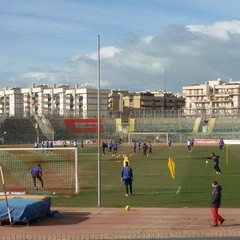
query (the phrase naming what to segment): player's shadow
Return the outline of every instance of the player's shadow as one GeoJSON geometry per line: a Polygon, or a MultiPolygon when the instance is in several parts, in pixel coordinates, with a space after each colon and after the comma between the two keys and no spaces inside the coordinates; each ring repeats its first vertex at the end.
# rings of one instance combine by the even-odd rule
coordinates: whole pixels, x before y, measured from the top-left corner
{"type": "Polygon", "coordinates": [[[57,226],[66,225],[71,225],[78,224],[81,222],[88,220],[89,218],[88,216],[92,213],[90,212],[59,212],[59,216],[58,217],[48,216],[42,218],[37,222],[33,222],[28,225],[31,226],[42,226],[59,225],[57,226]]]}
{"type": "Polygon", "coordinates": [[[28,226],[30,227],[33,226],[52,226],[71,225],[78,224],[81,222],[85,221],[90,218],[87,216],[91,214],[91,212],[60,212],[58,215],[58,217],[54,217],[53,215],[48,215],[44,217],[37,219],[32,220],[28,223],[22,222],[14,222],[11,226],[8,221],[4,222],[1,222],[1,225],[6,227],[10,225],[12,228],[16,228],[28,226]]]}
{"type": "Polygon", "coordinates": [[[46,217],[48,218],[45,222],[45,219],[43,219],[42,224],[44,220],[45,224],[46,222],[46,225],[52,224],[53,225],[68,225],[77,224],[81,222],[85,221],[90,218],[88,216],[92,213],[90,212],[60,212],[61,216],[56,218],[54,217],[46,217]]]}
{"type": "Polygon", "coordinates": [[[229,226],[235,227],[236,226],[240,226],[240,224],[224,224],[226,225],[222,225],[226,227],[229,226]]]}

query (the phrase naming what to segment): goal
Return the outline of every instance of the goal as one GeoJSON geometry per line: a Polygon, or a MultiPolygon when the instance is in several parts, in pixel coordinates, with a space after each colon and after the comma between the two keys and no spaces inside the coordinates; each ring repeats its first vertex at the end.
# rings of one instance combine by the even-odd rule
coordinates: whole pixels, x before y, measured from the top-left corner
{"type": "Polygon", "coordinates": [[[231,140],[227,139],[225,140],[224,138],[224,142],[225,148],[224,146],[225,158],[226,164],[228,164],[231,158],[232,159],[237,159],[239,155],[239,150],[240,140],[236,139],[231,140]]]}
{"type": "Polygon", "coordinates": [[[78,169],[78,157],[77,148],[69,147],[64,148],[0,148],[0,165],[4,174],[6,186],[9,193],[13,193],[42,194],[73,194],[79,192],[78,169]],[[43,172],[44,189],[40,190],[41,182],[36,179],[38,190],[34,190],[33,180],[31,174],[31,169],[39,164],[40,162],[43,172]]]}
{"type": "Polygon", "coordinates": [[[128,143],[132,143],[135,140],[139,139],[143,142],[148,142],[150,141],[154,143],[160,142],[163,143],[167,143],[168,141],[168,133],[160,132],[130,132],[132,133],[128,133],[128,143]]]}

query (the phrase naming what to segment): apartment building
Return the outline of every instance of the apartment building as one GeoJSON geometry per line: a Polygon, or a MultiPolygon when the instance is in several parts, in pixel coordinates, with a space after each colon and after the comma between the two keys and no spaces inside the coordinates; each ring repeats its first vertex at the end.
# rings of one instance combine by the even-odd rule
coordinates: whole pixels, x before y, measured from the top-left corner
{"type": "Polygon", "coordinates": [[[127,95],[123,97],[124,107],[124,108],[135,109],[154,109],[154,94],[150,92],[136,92],[134,93],[130,93],[127,95]]]}
{"type": "Polygon", "coordinates": [[[124,103],[124,107],[127,108],[137,110],[177,110],[182,108],[185,104],[185,99],[182,97],[168,92],[162,91],[155,91],[151,92],[142,92],[132,93],[128,95],[123,97],[124,103]]]}
{"type": "Polygon", "coordinates": [[[154,95],[154,101],[155,105],[154,109],[159,110],[161,109],[166,110],[177,110],[182,109],[185,105],[185,99],[179,94],[174,94],[170,92],[160,91],[155,91],[151,93],[155,94],[154,95]]]}
{"type": "MultiPolygon", "coordinates": [[[[98,116],[98,89],[88,86],[77,86],[73,87],[63,84],[54,84],[52,88],[45,84],[33,84],[30,88],[19,88],[3,89],[0,93],[0,115],[24,117],[27,117],[35,115],[40,116],[46,115],[71,117],[94,118],[98,116]]],[[[123,117],[128,119],[130,111],[134,110],[139,111],[144,110],[175,110],[182,109],[185,103],[184,98],[164,91],[144,92],[134,92],[130,93],[124,90],[113,90],[101,89],[99,99],[101,117],[108,117],[109,115],[115,117],[123,117]]]]}
{"type": "MultiPolygon", "coordinates": [[[[24,117],[35,115],[39,116],[46,115],[55,115],[67,117],[72,117],[76,116],[86,118],[97,117],[98,113],[98,89],[90,87],[91,86],[79,87],[78,84],[75,88],[71,88],[67,85],[54,85],[53,87],[43,84],[38,85],[34,84],[32,87],[23,89],[18,88],[6,89],[0,91],[0,115],[24,117]]],[[[109,90],[100,89],[100,110],[101,116],[107,116],[108,112],[108,98],[109,90]]]]}
{"type": "Polygon", "coordinates": [[[124,99],[123,101],[124,96],[130,95],[129,94],[129,92],[124,90],[110,90],[109,94],[108,95],[108,109],[110,112],[111,113],[121,115],[123,113],[124,109],[124,99]]]}
{"type": "MultiPolygon", "coordinates": [[[[98,117],[98,90],[94,88],[89,87],[85,88],[76,88],[75,96],[74,100],[76,100],[76,109],[80,115],[81,113],[84,118],[94,117],[98,117]]],[[[109,90],[105,89],[101,89],[100,92],[99,97],[100,117],[107,117],[108,113],[108,98],[109,90]]]]}
{"type": "Polygon", "coordinates": [[[48,86],[43,84],[41,85],[33,85],[31,88],[21,89],[21,91],[23,98],[23,116],[25,117],[29,116],[34,115],[34,114],[39,116],[43,115],[44,109],[44,90],[49,88],[48,87],[48,86]]]}
{"type": "Polygon", "coordinates": [[[233,81],[231,80],[228,82],[223,81],[220,79],[216,80],[212,80],[201,84],[199,84],[188,86],[183,87],[182,92],[186,102],[185,103],[184,111],[186,115],[205,115],[222,114],[235,115],[240,113],[240,81],[233,81]]]}
{"type": "Polygon", "coordinates": [[[9,89],[5,88],[2,90],[0,90],[0,115],[3,116],[22,116],[23,114],[23,102],[21,90],[20,88],[15,87],[9,89]]]}

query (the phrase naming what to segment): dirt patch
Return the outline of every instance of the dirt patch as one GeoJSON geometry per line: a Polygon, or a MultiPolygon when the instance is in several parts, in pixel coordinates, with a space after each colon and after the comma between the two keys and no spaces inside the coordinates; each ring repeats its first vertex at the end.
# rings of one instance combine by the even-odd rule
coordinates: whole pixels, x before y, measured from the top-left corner
{"type": "Polygon", "coordinates": [[[50,217],[46,217],[37,222],[32,223],[28,226],[21,224],[11,226],[5,225],[0,227],[1,237],[10,237],[16,239],[23,236],[27,239],[38,239],[40,235],[42,239],[106,239],[122,239],[126,238],[130,239],[153,238],[193,237],[232,237],[240,236],[240,213],[239,209],[220,209],[220,212],[226,220],[223,225],[215,228],[211,227],[211,216],[210,209],[198,208],[179,208],[175,209],[163,208],[132,208],[128,211],[118,208],[54,208],[51,210],[56,210],[62,215],[58,218],[50,217]]]}

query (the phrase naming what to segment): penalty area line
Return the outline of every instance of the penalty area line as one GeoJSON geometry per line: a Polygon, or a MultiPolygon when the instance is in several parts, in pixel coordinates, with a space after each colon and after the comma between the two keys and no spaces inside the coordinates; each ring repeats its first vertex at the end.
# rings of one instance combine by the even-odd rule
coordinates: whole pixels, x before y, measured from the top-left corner
{"type": "Polygon", "coordinates": [[[181,189],[181,186],[179,186],[176,192],[176,194],[179,194],[181,189]]]}

